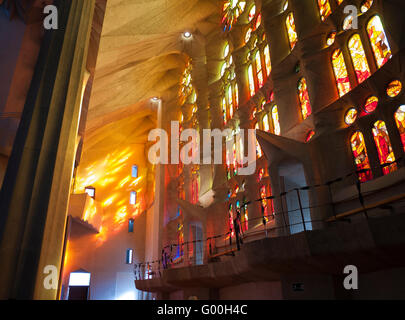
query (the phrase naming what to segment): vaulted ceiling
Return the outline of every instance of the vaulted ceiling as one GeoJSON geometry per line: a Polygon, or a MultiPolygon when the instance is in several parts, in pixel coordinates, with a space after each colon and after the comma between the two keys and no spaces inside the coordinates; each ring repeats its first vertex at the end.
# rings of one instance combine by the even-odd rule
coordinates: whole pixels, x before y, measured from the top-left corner
{"type": "MultiPolygon", "coordinates": [[[[223,1],[217,0],[107,0],[104,19],[101,31],[101,37],[94,74],[94,78],[87,119],[86,131],[91,135],[108,125],[126,118],[133,119],[137,123],[151,128],[155,126],[153,106],[150,102],[150,98],[156,96],[163,97],[167,102],[177,94],[179,80],[185,64],[184,53],[185,40],[182,36],[183,32],[187,31],[204,36],[217,29],[220,23],[220,9],[223,1]],[[135,113],[141,115],[144,121],[139,122],[139,117],[134,117],[135,113]]],[[[127,126],[131,126],[131,122],[126,121],[127,126]]]]}

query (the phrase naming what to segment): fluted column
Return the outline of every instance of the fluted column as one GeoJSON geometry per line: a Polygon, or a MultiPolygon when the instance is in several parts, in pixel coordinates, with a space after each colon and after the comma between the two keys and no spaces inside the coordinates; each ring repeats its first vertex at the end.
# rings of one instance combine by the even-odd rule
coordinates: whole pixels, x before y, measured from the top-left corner
{"type": "Polygon", "coordinates": [[[35,299],[57,299],[57,289],[44,289],[44,278],[48,275],[43,273],[44,267],[50,265],[60,270],[61,265],[69,191],[73,168],[87,53],[95,1],[69,0],[60,0],[55,2],[59,15],[59,29],[47,32],[44,38],[10,159],[0,196],[0,262],[0,298],[35,299]]]}

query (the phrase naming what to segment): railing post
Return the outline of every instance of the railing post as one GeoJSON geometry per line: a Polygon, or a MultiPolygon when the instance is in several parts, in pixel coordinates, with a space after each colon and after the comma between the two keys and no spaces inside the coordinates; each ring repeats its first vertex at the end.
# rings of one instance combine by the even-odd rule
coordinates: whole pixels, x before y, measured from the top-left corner
{"type": "Polygon", "coordinates": [[[301,214],[304,230],[305,231],[306,231],[306,227],[305,222],[303,210],[301,199],[299,189],[297,189],[299,188],[295,189],[297,193],[298,200],[301,214]]]}

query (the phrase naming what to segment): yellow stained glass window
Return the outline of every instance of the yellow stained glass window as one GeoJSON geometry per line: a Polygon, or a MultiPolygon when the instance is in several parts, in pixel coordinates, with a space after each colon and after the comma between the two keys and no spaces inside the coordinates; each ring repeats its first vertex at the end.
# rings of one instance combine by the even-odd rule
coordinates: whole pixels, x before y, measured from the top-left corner
{"type": "Polygon", "coordinates": [[[346,30],[352,29],[353,21],[353,17],[354,16],[350,15],[348,16],[344,19],[343,26],[342,25],[343,30],[348,31],[346,30]]]}
{"type": "Polygon", "coordinates": [[[299,97],[301,108],[301,112],[304,120],[308,118],[311,115],[312,111],[310,102],[309,95],[307,87],[307,83],[305,78],[301,78],[298,84],[298,89],[299,97]]]}
{"type": "Polygon", "coordinates": [[[228,117],[227,113],[226,100],[227,99],[223,98],[222,101],[223,118],[223,124],[226,125],[227,123],[228,117]]]}
{"type": "Polygon", "coordinates": [[[250,92],[250,96],[253,97],[255,94],[256,93],[255,88],[254,75],[253,70],[253,66],[251,65],[249,65],[248,70],[249,88],[250,92]]]}
{"type": "Polygon", "coordinates": [[[398,80],[394,80],[388,85],[387,90],[387,95],[392,98],[398,96],[402,90],[402,83],[398,80]]]}
{"type": "Polygon", "coordinates": [[[337,49],[333,52],[332,57],[332,63],[339,95],[340,97],[344,95],[350,91],[351,87],[347,70],[343,55],[340,49],[337,49]]]}
{"type": "Polygon", "coordinates": [[[272,68],[271,63],[270,52],[269,47],[267,44],[266,47],[264,49],[264,55],[266,68],[267,76],[269,76],[271,72],[272,68]]]}
{"type": "Polygon", "coordinates": [[[368,181],[372,179],[372,173],[370,169],[370,165],[366,147],[363,134],[359,130],[352,135],[351,140],[351,146],[357,171],[363,171],[358,173],[359,181],[364,182],[368,181]]]}
{"type": "Polygon", "coordinates": [[[276,104],[272,109],[272,118],[273,124],[274,134],[279,135],[281,134],[281,129],[280,125],[279,120],[278,106],[276,104]]]}
{"type": "Polygon", "coordinates": [[[246,45],[249,41],[251,37],[252,31],[252,30],[253,29],[249,28],[246,33],[245,38],[245,43],[246,45]]]}
{"type": "Polygon", "coordinates": [[[287,32],[290,46],[290,49],[293,50],[298,41],[298,37],[297,35],[295,23],[294,16],[293,12],[292,12],[288,14],[286,21],[287,32]]]}
{"type": "Polygon", "coordinates": [[[248,19],[249,22],[251,22],[254,18],[256,14],[256,7],[257,6],[253,5],[249,12],[248,19]]]}
{"type": "Polygon", "coordinates": [[[263,119],[262,123],[263,121],[263,130],[267,132],[271,131],[270,130],[269,122],[269,118],[267,114],[265,115],[264,115],[263,119]]]}
{"type": "Polygon", "coordinates": [[[371,76],[370,70],[364,50],[359,34],[354,34],[349,40],[349,48],[354,68],[355,69],[357,78],[359,83],[361,83],[371,76]]]}
{"type": "Polygon", "coordinates": [[[283,7],[283,12],[284,12],[288,9],[289,3],[289,2],[290,1],[286,0],[283,7]]]}
{"type": "Polygon", "coordinates": [[[405,152],[405,105],[401,105],[397,110],[395,114],[395,119],[400,135],[402,143],[405,152]]]}
{"type": "Polygon", "coordinates": [[[224,113],[224,117],[226,114],[226,119],[223,124],[226,124],[228,120],[232,119],[235,111],[238,107],[239,102],[238,89],[236,82],[235,66],[233,61],[231,52],[229,44],[226,44],[224,51],[224,57],[223,70],[221,70],[221,77],[224,83],[225,92],[224,93],[223,104],[226,104],[223,107],[224,113]]]}
{"type": "Polygon", "coordinates": [[[330,0],[318,0],[318,4],[320,15],[322,21],[325,21],[328,16],[332,13],[331,7],[329,1],[330,0]]]}
{"type": "Polygon", "coordinates": [[[223,9],[222,18],[223,30],[225,31],[229,31],[233,28],[232,27],[237,21],[239,17],[244,11],[246,7],[246,1],[238,0],[227,0],[224,2],[223,9]]]}
{"type": "Polygon", "coordinates": [[[260,54],[259,50],[256,54],[256,59],[255,57],[256,64],[256,68],[258,84],[259,88],[263,87],[264,81],[262,66],[260,55],[260,54]]]}
{"type": "Polygon", "coordinates": [[[337,4],[339,5],[345,0],[336,0],[337,4]]]}
{"type": "Polygon", "coordinates": [[[397,166],[395,162],[395,156],[391,144],[388,132],[384,121],[377,121],[374,125],[373,129],[372,129],[375,142],[378,152],[380,163],[383,167],[382,170],[385,175],[396,170],[397,166]]]}
{"type": "Polygon", "coordinates": [[[367,30],[370,41],[374,54],[377,65],[380,69],[392,56],[391,50],[381,21],[380,17],[376,15],[372,18],[370,20],[367,25],[367,30]]]}
{"type": "Polygon", "coordinates": [[[373,0],[364,0],[361,6],[361,8],[360,8],[362,13],[364,13],[368,11],[371,7],[373,4],[373,0]]]}
{"type": "Polygon", "coordinates": [[[354,123],[357,119],[358,113],[356,109],[355,108],[351,108],[346,112],[345,117],[345,123],[348,125],[350,125],[354,123]]]}

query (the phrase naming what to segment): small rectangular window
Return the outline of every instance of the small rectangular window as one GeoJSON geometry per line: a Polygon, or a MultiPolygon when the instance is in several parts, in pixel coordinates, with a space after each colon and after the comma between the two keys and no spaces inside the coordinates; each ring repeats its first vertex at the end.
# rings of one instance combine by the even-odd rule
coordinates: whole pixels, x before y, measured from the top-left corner
{"type": "Polygon", "coordinates": [[[130,195],[130,203],[131,205],[135,205],[136,203],[137,197],[137,193],[134,191],[132,191],[130,195]]]}
{"type": "Polygon", "coordinates": [[[95,188],[93,187],[87,187],[86,186],[85,191],[88,195],[94,199],[95,199],[95,188]]]}
{"type": "Polygon", "coordinates": [[[134,220],[132,219],[130,219],[128,223],[128,232],[132,233],[133,231],[134,233],[134,220]]]}
{"type": "Polygon", "coordinates": [[[134,178],[138,178],[138,167],[137,165],[133,165],[132,168],[132,177],[134,178]]]}
{"type": "Polygon", "coordinates": [[[127,249],[126,254],[126,264],[132,264],[133,262],[133,249],[127,249]]]}

